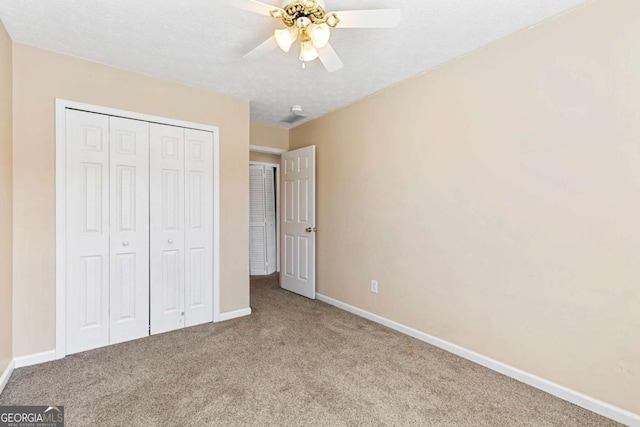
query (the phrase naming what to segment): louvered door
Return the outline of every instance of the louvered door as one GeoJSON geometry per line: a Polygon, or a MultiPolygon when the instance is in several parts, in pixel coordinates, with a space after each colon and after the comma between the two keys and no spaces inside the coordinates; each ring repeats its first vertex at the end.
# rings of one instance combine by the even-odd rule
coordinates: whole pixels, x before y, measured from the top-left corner
{"type": "Polygon", "coordinates": [[[265,190],[264,165],[250,165],[250,275],[267,275],[267,252],[265,190]]]}
{"type": "Polygon", "coordinates": [[[265,166],[265,214],[266,236],[266,252],[267,274],[272,274],[276,272],[277,265],[277,243],[276,220],[276,205],[275,182],[275,168],[267,166],[265,166]]]}
{"type": "Polygon", "coordinates": [[[267,275],[275,272],[277,265],[276,203],[274,168],[265,165],[251,164],[250,169],[250,275],[267,275]]]}

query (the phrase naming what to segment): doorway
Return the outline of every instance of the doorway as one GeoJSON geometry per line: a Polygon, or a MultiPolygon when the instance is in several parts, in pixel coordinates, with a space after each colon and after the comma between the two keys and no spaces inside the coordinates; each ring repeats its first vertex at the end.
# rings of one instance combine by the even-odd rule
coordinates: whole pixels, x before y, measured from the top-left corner
{"type": "Polygon", "coordinates": [[[280,255],[279,220],[280,216],[279,207],[279,164],[275,163],[251,161],[249,170],[250,180],[250,240],[249,263],[251,276],[267,276],[280,271],[280,255]]]}

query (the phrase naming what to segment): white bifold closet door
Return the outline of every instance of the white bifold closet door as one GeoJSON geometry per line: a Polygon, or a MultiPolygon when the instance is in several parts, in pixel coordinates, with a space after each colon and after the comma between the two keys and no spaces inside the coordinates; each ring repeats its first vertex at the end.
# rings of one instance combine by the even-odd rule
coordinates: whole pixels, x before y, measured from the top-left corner
{"type": "Polygon", "coordinates": [[[67,109],[66,113],[66,198],[65,202],[66,240],[66,355],[139,338],[155,333],[213,321],[213,133],[67,109]]]}
{"type": "Polygon", "coordinates": [[[150,175],[151,179],[150,201],[151,211],[151,333],[156,334],[188,326],[213,321],[213,301],[212,294],[213,268],[213,133],[151,123],[150,175]]]}
{"type": "Polygon", "coordinates": [[[148,197],[149,178],[148,169],[148,123],[71,110],[66,111],[66,224],[67,236],[66,265],[67,277],[66,300],[66,353],[70,354],[148,335],[149,303],[149,230],[148,197]]]}
{"type": "Polygon", "coordinates": [[[274,168],[263,165],[250,165],[250,275],[266,275],[274,273],[276,269],[277,256],[276,241],[277,237],[276,230],[275,191],[274,168]]]}
{"type": "Polygon", "coordinates": [[[110,345],[143,337],[149,335],[149,145],[149,123],[110,116],[110,282],[110,345]]]}

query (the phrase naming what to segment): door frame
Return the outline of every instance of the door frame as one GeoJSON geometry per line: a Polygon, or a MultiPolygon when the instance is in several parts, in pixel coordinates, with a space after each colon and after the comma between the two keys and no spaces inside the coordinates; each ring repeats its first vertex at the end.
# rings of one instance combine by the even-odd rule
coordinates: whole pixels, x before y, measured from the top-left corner
{"type": "Polygon", "coordinates": [[[212,132],[213,136],[213,271],[213,322],[223,321],[220,314],[220,193],[219,131],[218,127],[117,109],[82,103],[56,98],[55,103],[55,186],[56,222],[56,323],[55,327],[56,337],[55,355],[57,360],[66,357],[66,181],[66,110],[71,109],[141,121],[212,132]]]}
{"type": "Polygon", "coordinates": [[[275,186],[276,208],[276,252],[277,256],[276,263],[276,272],[280,273],[280,165],[275,163],[263,162],[250,161],[248,165],[255,165],[273,167],[275,168],[275,186]]]}

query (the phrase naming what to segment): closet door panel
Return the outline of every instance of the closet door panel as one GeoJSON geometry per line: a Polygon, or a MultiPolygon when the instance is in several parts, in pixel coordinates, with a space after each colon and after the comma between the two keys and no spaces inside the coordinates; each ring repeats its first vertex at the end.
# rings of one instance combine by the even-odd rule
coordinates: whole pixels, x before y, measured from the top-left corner
{"type": "Polygon", "coordinates": [[[184,327],[185,259],[185,229],[184,225],[185,211],[185,188],[184,129],[176,127],[151,123],[150,128],[150,276],[151,333],[156,334],[184,327]]]}
{"type": "Polygon", "coordinates": [[[272,274],[276,272],[277,254],[276,246],[277,248],[276,217],[276,204],[274,168],[272,167],[265,167],[265,212],[266,234],[266,274],[272,274]]]}
{"type": "Polygon", "coordinates": [[[66,110],[66,236],[67,240],[66,259],[67,282],[66,295],[66,353],[71,354],[107,345],[109,344],[109,155],[108,116],[71,110],[66,110]]]}
{"type": "Polygon", "coordinates": [[[250,275],[267,275],[267,242],[265,218],[266,217],[265,204],[265,193],[264,166],[260,165],[250,165],[250,275]]]}
{"type": "Polygon", "coordinates": [[[110,305],[110,343],[113,344],[143,337],[149,334],[149,123],[145,122],[114,117],[110,117],[109,137],[110,141],[110,305]]]}
{"type": "Polygon", "coordinates": [[[213,133],[185,128],[185,309],[185,326],[191,326],[213,321],[213,184],[213,133]]]}

